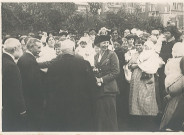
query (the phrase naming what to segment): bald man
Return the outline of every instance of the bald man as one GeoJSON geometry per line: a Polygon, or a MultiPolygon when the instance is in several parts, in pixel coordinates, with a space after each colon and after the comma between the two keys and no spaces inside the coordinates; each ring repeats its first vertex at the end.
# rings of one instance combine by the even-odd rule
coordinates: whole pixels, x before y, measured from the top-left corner
{"type": "Polygon", "coordinates": [[[62,57],[58,58],[53,62],[51,64],[48,69],[47,75],[48,97],[47,112],[46,117],[47,115],[46,129],[50,131],[93,131],[93,96],[94,88],[96,85],[96,81],[93,75],[91,67],[89,62],[82,59],[76,57],[74,52],[75,42],[68,40],[64,40],[61,44],[62,57]]]}
{"type": "Polygon", "coordinates": [[[10,38],[5,41],[4,46],[4,52],[2,55],[2,103],[3,108],[2,111],[2,131],[18,131],[25,130],[24,128],[23,130],[24,125],[23,120],[26,114],[26,110],[25,101],[23,95],[22,86],[22,82],[20,72],[18,67],[15,62],[15,59],[18,59],[21,55],[22,53],[21,46],[20,42],[16,39],[12,38],[10,38]]]}

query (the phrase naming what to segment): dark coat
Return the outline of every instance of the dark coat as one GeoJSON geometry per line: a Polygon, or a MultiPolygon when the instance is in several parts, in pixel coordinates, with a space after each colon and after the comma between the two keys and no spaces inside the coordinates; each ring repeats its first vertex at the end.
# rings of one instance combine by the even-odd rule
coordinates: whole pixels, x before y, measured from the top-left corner
{"type": "Polygon", "coordinates": [[[113,43],[116,42],[118,42],[121,46],[123,42],[122,43],[122,39],[123,38],[119,37],[115,40],[116,39],[112,39],[113,43]]]}
{"type": "MultiPolygon", "coordinates": [[[[163,41],[162,43],[161,52],[160,50],[160,55],[159,55],[163,60],[166,64],[168,62],[166,61],[170,58],[172,58],[172,49],[174,45],[176,42],[177,41],[173,40],[169,42],[163,41]]],[[[163,66],[162,67],[158,69],[159,79],[159,87],[161,99],[161,104],[163,104],[162,107],[161,111],[164,111],[165,105],[163,101],[162,101],[167,94],[165,90],[165,76],[166,78],[165,71],[165,65],[163,66]]]]}
{"type": "Polygon", "coordinates": [[[100,62],[98,62],[99,54],[96,55],[94,59],[95,61],[95,67],[99,69],[100,71],[98,77],[103,79],[103,83],[101,87],[100,88],[99,93],[98,91],[97,95],[100,96],[111,94],[115,94],[119,93],[119,89],[117,84],[116,79],[120,73],[119,62],[118,58],[115,52],[108,50],[107,50],[102,57],[100,62]]]}
{"type": "Polygon", "coordinates": [[[130,87],[129,89],[129,84],[126,80],[125,78],[125,74],[123,68],[124,65],[126,64],[125,57],[126,50],[122,48],[118,48],[120,49],[115,50],[116,55],[117,54],[119,61],[120,70],[120,74],[118,76],[116,80],[119,88],[120,93],[117,97],[117,115],[119,124],[126,123],[128,121],[129,111],[129,93],[130,87]]]}
{"type": "Polygon", "coordinates": [[[93,95],[94,87],[96,87],[96,81],[93,75],[89,62],[75,57],[69,54],[65,54],[59,59],[51,64],[48,69],[47,76],[47,82],[49,90],[48,93],[47,115],[49,119],[47,123],[49,124],[47,129],[58,131],[88,131],[92,130],[93,112],[93,95]]]}
{"type": "Polygon", "coordinates": [[[95,57],[95,67],[99,69],[100,73],[96,76],[103,79],[103,82],[102,86],[99,87],[96,92],[97,92],[95,120],[96,130],[99,131],[117,131],[118,129],[117,117],[116,106],[116,94],[120,93],[119,92],[119,89],[116,80],[120,72],[119,65],[119,61],[117,56],[115,52],[108,50],[106,50],[99,63],[98,61],[99,55],[98,53],[95,57]]]}
{"type": "Polygon", "coordinates": [[[183,76],[184,74],[184,56],[183,56],[180,62],[180,66],[183,76]]]}
{"type": "Polygon", "coordinates": [[[128,85],[127,81],[126,81],[124,72],[123,67],[126,63],[125,58],[124,54],[125,56],[125,51],[121,48],[119,49],[114,51],[116,54],[119,60],[120,73],[117,78],[117,80],[116,78],[119,88],[120,90],[121,88],[120,93],[122,89],[123,91],[123,88],[126,89],[125,86],[126,85],[128,85]]]}
{"type": "Polygon", "coordinates": [[[35,57],[32,55],[28,53],[24,53],[23,56],[19,59],[17,64],[20,70],[21,76],[22,76],[23,88],[24,93],[27,107],[28,108],[28,112],[32,114],[39,115],[40,111],[41,112],[43,104],[43,93],[41,83],[41,79],[40,70],[37,62],[35,57]]]}
{"type": "Polygon", "coordinates": [[[163,41],[162,44],[161,51],[160,52],[160,56],[163,60],[165,63],[166,63],[169,58],[172,58],[172,49],[174,45],[176,42],[177,41],[173,40],[170,42],[163,41]]]}
{"type": "Polygon", "coordinates": [[[20,72],[16,64],[12,58],[8,55],[4,53],[2,56],[2,101],[3,111],[2,109],[3,117],[3,126],[2,130],[5,131],[20,130],[18,126],[20,126],[18,120],[20,116],[20,113],[24,112],[26,110],[25,101],[23,96],[22,87],[22,82],[20,72]]]}

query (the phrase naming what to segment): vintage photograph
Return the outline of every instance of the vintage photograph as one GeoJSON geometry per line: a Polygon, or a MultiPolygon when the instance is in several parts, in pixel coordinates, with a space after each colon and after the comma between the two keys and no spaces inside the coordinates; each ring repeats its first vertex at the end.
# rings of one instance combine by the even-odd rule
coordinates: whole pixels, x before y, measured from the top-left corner
{"type": "Polygon", "coordinates": [[[184,2],[136,2],[66,2],[20,2],[1,2],[1,9],[2,57],[1,61],[2,67],[2,132],[184,132],[184,2]]]}

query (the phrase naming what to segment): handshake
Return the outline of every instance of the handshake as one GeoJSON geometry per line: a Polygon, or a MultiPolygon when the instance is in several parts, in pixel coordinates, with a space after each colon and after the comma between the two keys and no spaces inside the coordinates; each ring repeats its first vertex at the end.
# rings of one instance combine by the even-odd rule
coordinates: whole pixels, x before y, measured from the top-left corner
{"type": "Polygon", "coordinates": [[[103,82],[103,80],[100,76],[100,72],[101,70],[95,67],[94,66],[93,71],[96,77],[96,82],[97,86],[101,86],[103,82]]]}

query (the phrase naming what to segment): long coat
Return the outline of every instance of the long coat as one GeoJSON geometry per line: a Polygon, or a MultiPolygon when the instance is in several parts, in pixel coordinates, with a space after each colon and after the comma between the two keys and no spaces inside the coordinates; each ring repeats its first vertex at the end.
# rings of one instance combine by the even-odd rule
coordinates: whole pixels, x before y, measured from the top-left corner
{"type": "Polygon", "coordinates": [[[19,125],[20,119],[20,113],[24,112],[26,110],[25,101],[23,95],[22,86],[22,82],[20,73],[19,69],[13,59],[8,55],[4,53],[2,56],[2,104],[3,108],[2,113],[3,114],[2,129],[4,131],[20,131],[21,125],[19,125]]]}
{"type": "Polygon", "coordinates": [[[17,64],[20,70],[21,75],[22,79],[24,96],[25,96],[26,103],[28,110],[29,118],[30,124],[31,122],[30,128],[33,128],[30,130],[39,130],[39,125],[35,125],[39,123],[38,121],[42,115],[43,103],[43,92],[42,88],[40,70],[38,64],[35,57],[32,54],[25,52],[21,58],[19,59],[17,64]]]}
{"type": "Polygon", "coordinates": [[[117,109],[118,121],[120,124],[123,123],[127,123],[129,116],[128,118],[129,114],[129,91],[130,87],[129,89],[129,84],[126,80],[125,78],[125,74],[123,68],[124,65],[126,64],[125,57],[126,50],[123,48],[119,48],[121,49],[117,49],[114,51],[117,55],[119,60],[120,72],[120,74],[118,76],[116,80],[119,88],[120,93],[121,94],[117,95],[117,109]]]}
{"type": "Polygon", "coordinates": [[[119,66],[119,61],[117,56],[115,52],[108,50],[106,50],[99,63],[98,61],[99,55],[98,53],[95,57],[95,67],[99,69],[99,74],[96,76],[103,79],[103,84],[98,89],[97,87],[96,96],[95,115],[95,120],[96,130],[99,131],[117,131],[118,129],[117,119],[116,104],[116,94],[120,93],[119,92],[119,89],[117,84],[116,79],[118,76],[120,71],[119,66]]]}
{"type": "Polygon", "coordinates": [[[100,61],[101,62],[98,62],[99,54],[98,54],[94,57],[95,61],[95,67],[98,68],[100,73],[99,73],[98,77],[103,79],[103,84],[98,93],[98,96],[108,95],[115,94],[119,93],[119,89],[117,84],[116,79],[120,73],[119,62],[118,58],[115,52],[108,50],[106,50],[106,51],[102,57],[100,61]]]}
{"type": "MultiPolygon", "coordinates": [[[[159,92],[160,98],[161,110],[159,111],[163,112],[166,105],[165,104],[163,100],[164,98],[167,94],[165,91],[165,78],[166,76],[164,72],[165,70],[165,66],[166,65],[162,66],[163,67],[158,69],[159,79],[159,86],[160,94],[159,92]]],[[[173,40],[169,42],[163,41],[162,43],[161,52],[160,50],[160,55],[159,55],[163,60],[166,64],[168,62],[166,61],[170,58],[172,58],[172,49],[174,45],[176,42],[177,41],[173,40]]]]}
{"type": "Polygon", "coordinates": [[[49,66],[47,74],[47,81],[49,92],[48,90],[47,111],[47,119],[48,117],[47,124],[48,124],[46,130],[61,131],[89,131],[93,130],[93,113],[94,87],[96,87],[95,77],[93,75],[89,62],[75,57],[75,56],[68,54],[64,54],[58,59],[49,66]]]}

